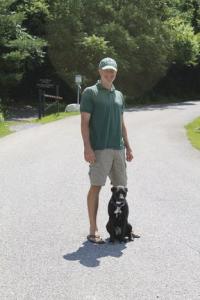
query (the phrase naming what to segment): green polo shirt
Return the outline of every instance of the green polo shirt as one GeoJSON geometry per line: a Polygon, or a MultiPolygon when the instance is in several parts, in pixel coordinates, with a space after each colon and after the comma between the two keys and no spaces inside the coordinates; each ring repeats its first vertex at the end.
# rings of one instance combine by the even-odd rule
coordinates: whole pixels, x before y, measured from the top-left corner
{"type": "Polygon", "coordinates": [[[88,87],[83,91],[81,99],[80,108],[80,112],[86,112],[91,114],[89,125],[90,133],[90,140],[93,150],[114,149],[123,149],[124,145],[122,135],[122,116],[124,109],[124,100],[123,96],[121,92],[115,89],[114,84],[110,90],[106,89],[101,84],[99,80],[95,85],[88,87]]]}

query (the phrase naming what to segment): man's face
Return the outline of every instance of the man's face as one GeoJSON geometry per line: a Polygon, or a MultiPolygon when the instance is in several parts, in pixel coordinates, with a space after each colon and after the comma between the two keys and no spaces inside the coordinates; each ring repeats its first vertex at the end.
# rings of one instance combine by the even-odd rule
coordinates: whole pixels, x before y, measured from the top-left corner
{"type": "Polygon", "coordinates": [[[111,69],[107,69],[105,70],[99,69],[100,76],[101,78],[104,82],[107,81],[105,82],[111,83],[115,80],[117,72],[115,70],[111,69]]]}

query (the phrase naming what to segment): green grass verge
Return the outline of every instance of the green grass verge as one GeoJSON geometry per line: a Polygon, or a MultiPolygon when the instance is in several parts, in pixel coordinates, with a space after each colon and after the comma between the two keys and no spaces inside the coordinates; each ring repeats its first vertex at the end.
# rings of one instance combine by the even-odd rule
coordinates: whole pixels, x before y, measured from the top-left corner
{"type": "Polygon", "coordinates": [[[81,114],[79,113],[81,112],[60,112],[59,114],[57,113],[51,114],[40,119],[35,119],[37,120],[32,121],[32,123],[40,123],[42,124],[54,121],[65,118],[66,117],[77,115],[81,114]]]}
{"type": "Polygon", "coordinates": [[[200,150],[200,117],[199,117],[195,119],[190,123],[185,126],[185,127],[187,131],[187,134],[188,138],[193,146],[199,150],[200,150]]]}
{"type": "Polygon", "coordinates": [[[0,137],[3,137],[7,135],[12,133],[12,132],[9,128],[9,122],[0,121],[0,137]]]}
{"type": "Polygon", "coordinates": [[[38,123],[43,124],[51,122],[62,119],[66,117],[77,115],[81,114],[79,113],[81,112],[61,112],[58,114],[59,113],[54,113],[44,117],[40,119],[31,120],[9,121],[3,121],[3,120],[0,114],[0,137],[3,137],[7,135],[16,132],[11,130],[10,130],[9,126],[18,125],[28,123],[28,124],[33,123],[38,123]]]}

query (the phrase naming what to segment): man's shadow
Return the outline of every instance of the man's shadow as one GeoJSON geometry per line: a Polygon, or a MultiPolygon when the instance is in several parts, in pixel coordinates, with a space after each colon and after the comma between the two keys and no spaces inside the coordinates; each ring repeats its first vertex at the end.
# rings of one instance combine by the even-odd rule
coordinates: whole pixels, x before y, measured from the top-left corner
{"type": "Polygon", "coordinates": [[[101,257],[111,256],[114,257],[119,257],[123,255],[123,250],[126,249],[126,243],[122,243],[116,242],[113,244],[109,242],[109,239],[106,239],[106,243],[104,244],[95,244],[88,241],[83,242],[82,246],[77,250],[74,252],[64,255],[63,258],[67,260],[74,261],[78,261],[83,265],[87,267],[95,267],[99,266],[101,257]]]}

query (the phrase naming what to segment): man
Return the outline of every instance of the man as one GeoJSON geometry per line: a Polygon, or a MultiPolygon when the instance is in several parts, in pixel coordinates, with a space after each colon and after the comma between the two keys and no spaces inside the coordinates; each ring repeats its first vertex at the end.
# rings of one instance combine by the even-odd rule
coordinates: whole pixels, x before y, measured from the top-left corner
{"type": "Polygon", "coordinates": [[[99,64],[99,70],[100,78],[95,85],[86,88],[83,92],[80,105],[81,117],[81,130],[84,146],[84,158],[89,164],[89,174],[91,186],[90,187],[87,198],[88,211],[90,226],[90,232],[87,238],[89,241],[100,244],[105,242],[104,241],[98,231],[98,227],[96,222],[99,199],[99,193],[102,186],[104,186],[107,178],[109,176],[112,185],[115,186],[120,185],[127,186],[127,180],[125,156],[127,161],[131,161],[133,158],[133,154],[128,139],[123,117],[124,105],[124,101],[122,93],[114,88],[113,81],[115,80],[117,72],[117,64],[115,60],[111,58],[103,58],[99,64]]]}

